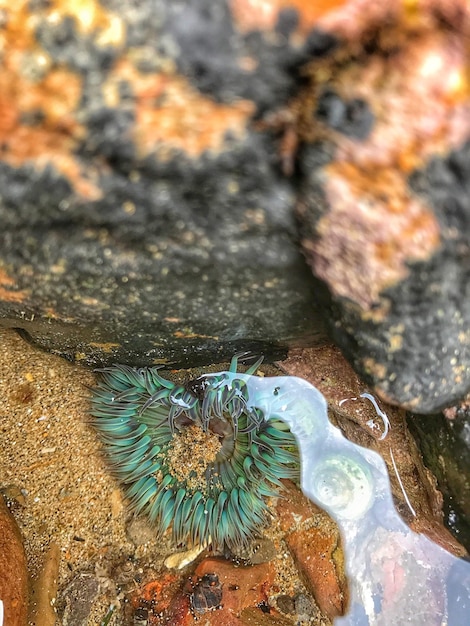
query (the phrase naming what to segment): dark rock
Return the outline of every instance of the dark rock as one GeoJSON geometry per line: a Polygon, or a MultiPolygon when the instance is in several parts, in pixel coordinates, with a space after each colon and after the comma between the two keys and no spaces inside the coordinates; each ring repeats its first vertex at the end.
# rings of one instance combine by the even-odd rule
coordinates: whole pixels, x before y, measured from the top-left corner
{"type": "Polygon", "coordinates": [[[439,487],[444,497],[444,521],[456,538],[470,551],[470,412],[466,411],[456,412],[454,419],[447,419],[441,414],[426,416],[412,415],[408,421],[408,426],[417,442],[426,465],[437,478],[439,487]]]}
{"type": "Polygon", "coordinates": [[[316,113],[317,117],[323,120],[332,128],[348,136],[361,140],[366,139],[372,129],[375,117],[364,100],[357,98],[349,100],[342,100],[339,95],[332,91],[326,91],[320,96],[316,113]]]}
{"type": "Polygon", "coordinates": [[[65,609],[61,618],[61,623],[65,626],[80,626],[86,623],[99,591],[99,582],[92,574],[83,573],[76,575],[63,591],[62,596],[62,600],[65,605],[65,609]]]}
{"type": "MultiPolygon", "coordinates": [[[[333,296],[324,291],[325,306],[329,308],[331,329],[334,338],[364,380],[375,387],[377,392],[387,401],[428,413],[449,406],[466,394],[470,387],[470,340],[468,330],[470,323],[470,231],[466,226],[470,218],[468,199],[470,174],[470,142],[446,158],[434,159],[426,169],[414,172],[410,183],[416,194],[427,200],[433,211],[432,218],[438,226],[440,245],[426,262],[408,262],[406,276],[392,287],[384,288],[375,302],[358,304],[353,302],[353,294],[348,298],[333,296]],[[466,166],[468,179],[455,173],[455,163],[459,163],[460,173],[466,166]]],[[[318,189],[309,195],[312,202],[317,198],[316,211],[318,220],[327,213],[325,196],[318,189]]],[[[312,163],[310,191],[319,179],[318,154],[314,153],[314,160],[307,156],[304,163],[312,163]]],[[[337,228],[335,235],[338,246],[348,246],[337,228]]],[[[358,263],[351,268],[351,274],[361,271],[358,263]]],[[[345,264],[349,263],[348,250],[343,258],[345,264]]],[[[356,274],[358,282],[362,280],[361,274],[356,274]]],[[[389,225],[384,222],[384,237],[385,231],[389,225]]],[[[362,228],[368,229],[366,220],[362,228]]],[[[315,232],[318,226],[312,224],[315,232]]]]}
{"type": "Polygon", "coordinates": [[[263,162],[264,149],[258,137],[252,136],[248,144],[218,158],[203,157],[196,167],[181,157],[134,183],[116,173],[103,182],[104,198],[91,203],[76,204],[65,181],[48,170],[37,176],[30,170],[3,169],[4,180],[15,179],[3,201],[2,255],[11,270],[8,276],[16,276],[15,289],[8,289],[2,307],[2,324],[20,328],[35,344],[88,363],[125,362],[142,365],[163,362],[181,365],[221,360],[242,349],[279,357],[289,344],[315,341],[324,331],[311,312],[315,305],[310,279],[295,245],[295,228],[288,208],[293,198],[291,189],[263,162]],[[204,169],[212,170],[212,177],[205,179],[204,169]],[[241,191],[232,195],[231,186],[241,191]]]}
{"type": "Polygon", "coordinates": [[[433,412],[461,398],[470,388],[468,189],[469,173],[467,67],[468,7],[460,0],[450,8],[423,3],[411,24],[396,3],[377,3],[363,12],[353,0],[340,8],[311,10],[305,5],[281,9],[278,3],[142,0],[102,0],[88,13],[80,12],[73,3],[59,14],[50,2],[33,2],[24,9],[12,2],[4,11],[0,151],[0,325],[16,328],[34,344],[90,365],[124,362],[134,365],[192,366],[224,360],[239,350],[265,354],[267,360],[281,357],[289,347],[311,345],[326,338],[318,310],[322,307],[333,336],[356,370],[384,399],[423,413],[433,412]],[[307,261],[321,284],[317,288],[298,251],[298,232],[292,209],[297,203],[307,261]],[[281,131],[274,118],[284,120],[285,132],[280,145],[271,130],[281,131]],[[292,178],[283,178],[279,164],[291,164],[292,178]],[[445,71],[429,71],[429,59],[441,63],[445,71]]]}
{"type": "Polygon", "coordinates": [[[295,611],[295,607],[294,598],[285,594],[277,596],[276,601],[277,608],[284,614],[293,614],[295,611]]]}
{"type": "MultiPolygon", "coordinates": [[[[302,187],[298,207],[306,257],[320,283],[316,296],[322,295],[327,322],[334,339],[358,373],[386,401],[426,415],[458,402],[470,390],[470,202],[470,128],[468,122],[468,93],[458,97],[449,81],[440,82],[442,90],[437,89],[436,75],[422,73],[423,64],[437,53],[447,71],[451,66],[458,76],[465,76],[467,28],[452,36],[437,16],[424,7],[412,29],[397,16],[382,22],[366,16],[341,25],[343,37],[357,45],[345,64],[342,51],[320,61],[327,80],[324,86],[311,65],[312,87],[299,105],[303,136],[310,141],[298,159],[302,187]],[[305,129],[310,113],[312,127],[305,129]]],[[[469,11],[458,2],[462,16],[469,11]]],[[[457,20],[449,14],[445,19],[457,20]]]]}
{"type": "Polygon", "coordinates": [[[318,28],[314,28],[307,37],[304,45],[304,49],[309,58],[320,58],[326,56],[335,50],[339,45],[338,38],[333,35],[318,28]]]}
{"type": "Polygon", "coordinates": [[[299,24],[299,14],[298,10],[292,7],[288,7],[280,10],[276,26],[276,31],[285,37],[289,37],[297,28],[299,24]]]}
{"type": "MultiPolygon", "coordinates": [[[[139,365],[162,363],[178,366],[217,362],[245,350],[277,359],[290,345],[314,343],[326,336],[318,318],[312,282],[296,244],[297,232],[292,210],[295,197],[294,181],[283,179],[278,171],[275,138],[253,129],[252,118],[283,105],[296,89],[298,75],[291,72],[302,60],[302,52],[274,30],[244,30],[233,17],[228,2],[140,2],[108,0],[100,4],[88,22],[72,9],[58,20],[49,20],[50,3],[35,4],[35,20],[21,20],[15,8],[8,9],[5,31],[4,110],[9,122],[0,129],[0,217],[3,227],[0,236],[0,325],[16,328],[34,344],[90,365],[124,362],[139,365]],[[20,37],[16,29],[16,18],[22,23],[20,37]]],[[[279,16],[284,31],[294,28],[293,15],[279,16]]]]}

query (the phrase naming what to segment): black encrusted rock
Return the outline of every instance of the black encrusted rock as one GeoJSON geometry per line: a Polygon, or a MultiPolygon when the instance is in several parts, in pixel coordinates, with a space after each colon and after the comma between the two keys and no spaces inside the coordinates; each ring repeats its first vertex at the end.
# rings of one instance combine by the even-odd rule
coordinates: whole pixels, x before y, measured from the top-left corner
{"type": "Polygon", "coordinates": [[[385,399],[421,412],[433,412],[460,399],[470,388],[469,208],[469,154],[463,86],[467,63],[466,5],[457,10],[420,8],[410,26],[398,4],[374,4],[370,12],[358,11],[355,2],[320,12],[239,1],[100,0],[87,13],[71,2],[60,14],[50,2],[10,3],[2,16],[0,166],[0,324],[16,328],[37,345],[91,365],[117,362],[187,366],[222,360],[241,350],[279,357],[291,346],[310,345],[325,338],[320,307],[335,339],[356,370],[385,399]],[[304,253],[319,283],[315,283],[299,251],[294,206],[298,207],[304,253]],[[447,74],[427,71],[429,59],[441,59],[447,74]],[[295,174],[284,178],[280,164],[295,174]]]}
{"type": "Polygon", "coordinates": [[[412,415],[408,420],[408,427],[416,440],[422,454],[424,462],[438,480],[438,486],[444,497],[444,511],[446,524],[456,537],[466,548],[470,551],[470,411],[467,405],[466,409],[457,410],[451,420],[440,414],[426,416],[412,415]]]}
{"type": "Polygon", "coordinates": [[[288,40],[298,21],[292,11],[278,17],[282,32],[240,28],[227,3],[140,1],[105,0],[87,17],[72,7],[52,20],[50,3],[31,4],[35,19],[23,20],[15,7],[8,8],[5,20],[4,109],[8,124],[1,125],[0,182],[0,325],[16,328],[36,345],[91,365],[119,362],[140,365],[163,363],[180,366],[221,361],[241,350],[278,358],[292,345],[309,344],[324,338],[323,324],[318,319],[312,281],[297,246],[297,231],[292,209],[295,199],[295,183],[282,177],[278,166],[276,138],[254,128],[253,120],[267,110],[277,110],[295,91],[298,79],[293,69],[304,60],[304,49],[288,40]]]}

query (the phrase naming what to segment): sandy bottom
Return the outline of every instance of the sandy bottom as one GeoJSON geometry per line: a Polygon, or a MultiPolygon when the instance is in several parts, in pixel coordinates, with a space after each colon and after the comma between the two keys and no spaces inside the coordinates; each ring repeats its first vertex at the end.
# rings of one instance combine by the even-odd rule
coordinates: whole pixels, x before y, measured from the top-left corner
{"type": "MultiPolygon", "coordinates": [[[[101,445],[89,422],[88,409],[89,388],[96,382],[93,373],[53,355],[47,354],[28,345],[13,331],[1,330],[0,335],[2,354],[0,365],[1,429],[0,486],[13,501],[12,510],[23,534],[31,577],[36,576],[42,565],[46,551],[51,542],[58,544],[60,551],[59,590],[79,572],[88,571],[100,579],[100,595],[96,599],[88,624],[100,624],[110,606],[110,597],[117,592],[113,579],[120,565],[131,559],[153,564],[156,572],[161,569],[163,560],[172,550],[168,543],[151,539],[145,543],[129,537],[129,515],[117,484],[110,475],[101,452],[101,445]]],[[[279,579],[284,581],[284,592],[303,589],[296,577],[292,564],[286,557],[280,570],[279,579]]],[[[122,623],[116,615],[109,621],[109,625],[122,623]]]]}
{"type": "Polygon", "coordinates": [[[125,535],[125,513],[119,489],[107,471],[100,453],[100,444],[88,421],[88,388],[94,384],[94,375],[82,368],[69,364],[62,359],[35,349],[28,345],[12,331],[0,331],[2,358],[0,362],[1,432],[0,482],[3,489],[17,501],[13,509],[15,517],[23,533],[31,577],[36,576],[43,562],[45,553],[52,540],[59,545],[61,553],[59,586],[76,573],[114,553],[133,549],[125,535]]]}

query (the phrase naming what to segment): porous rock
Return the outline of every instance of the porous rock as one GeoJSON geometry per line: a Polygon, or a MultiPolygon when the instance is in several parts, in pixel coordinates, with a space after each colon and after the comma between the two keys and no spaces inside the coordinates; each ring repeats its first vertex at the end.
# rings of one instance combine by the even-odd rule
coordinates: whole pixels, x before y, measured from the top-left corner
{"type": "Polygon", "coordinates": [[[327,321],[335,340],[356,370],[384,400],[423,413],[432,413],[461,399],[470,388],[470,186],[470,95],[467,78],[470,12],[465,2],[446,3],[428,0],[412,16],[400,1],[385,3],[346,22],[344,12],[329,17],[330,28],[349,42],[348,62],[344,63],[344,53],[309,64],[310,86],[297,104],[302,136],[308,142],[300,159],[302,178],[298,211],[302,226],[302,244],[309,264],[322,285],[327,321]]]}
{"type": "Polygon", "coordinates": [[[298,21],[296,11],[284,15],[275,5],[266,24],[248,23],[245,2],[188,2],[92,0],[86,3],[57,0],[53,2],[17,2],[2,9],[1,125],[0,184],[0,315],[3,326],[15,327],[37,345],[90,365],[111,363],[192,365],[221,361],[241,349],[276,356],[295,343],[311,343],[324,335],[323,326],[314,313],[315,303],[311,279],[296,245],[293,182],[280,176],[274,136],[255,128],[256,118],[285,104],[298,83],[297,66],[332,44],[329,38],[307,40],[308,28],[295,43],[291,34],[298,21]]]}
{"type": "Polygon", "coordinates": [[[465,1],[423,0],[412,12],[403,0],[376,3],[360,0],[320,3],[243,0],[183,2],[97,0],[44,2],[11,2],[1,14],[0,222],[0,320],[38,345],[84,363],[191,366],[222,360],[243,349],[275,358],[293,346],[311,345],[326,338],[320,308],[336,342],[361,376],[387,401],[429,414],[460,399],[470,388],[468,187],[470,119],[467,67],[470,12],[465,1]],[[301,225],[302,246],[318,287],[299,253],[294,205],[301,225]]]}

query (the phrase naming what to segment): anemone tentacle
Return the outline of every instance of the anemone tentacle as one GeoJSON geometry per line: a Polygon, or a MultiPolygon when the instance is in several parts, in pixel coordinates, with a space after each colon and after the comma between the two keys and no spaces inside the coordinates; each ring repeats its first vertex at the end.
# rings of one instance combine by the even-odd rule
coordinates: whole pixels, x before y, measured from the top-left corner
{"type": "Polygon", "coordinates": [[[206,375],[187,385],[176,384],[164,378],[157,367],[136,369],[125,365],[118,365],[100,370],[100,381],[92,397],[93,422],[103,442],[111,470],[123,486],[133,511],[147,515],[160,536],[171,527],[173,541],[179,545],[210,544],[220,549],[226,545],[235,551],[246,545],[266,523],[269,517],[266,498],[280,494],[283,478],[299,480],[299,459],[295,439],[284,422],[275,413],[267,415],[248,394],[246,377],[254,374],[263,359],[258,360],[242,375],[237,374],[238,361],[246,355],[242,353],[233,357],[228,372],[206,375]]]}

